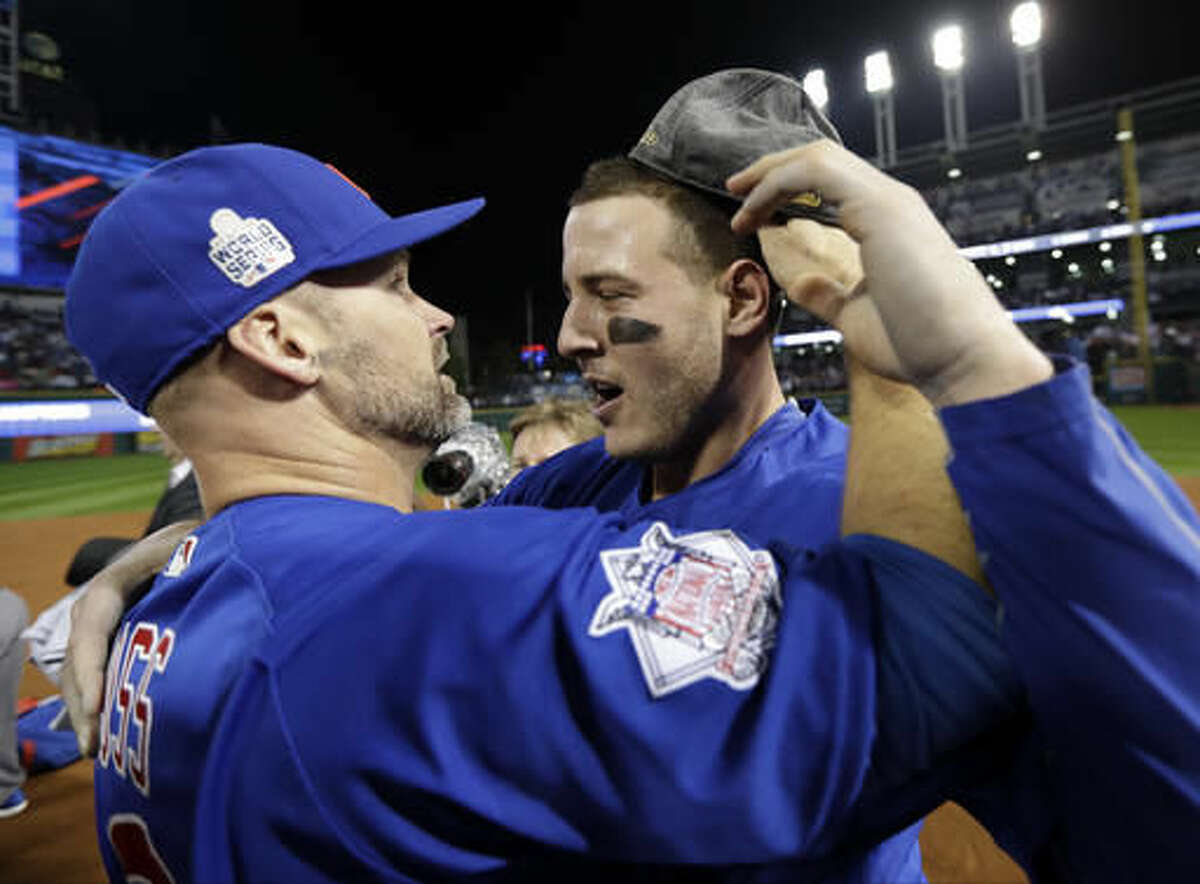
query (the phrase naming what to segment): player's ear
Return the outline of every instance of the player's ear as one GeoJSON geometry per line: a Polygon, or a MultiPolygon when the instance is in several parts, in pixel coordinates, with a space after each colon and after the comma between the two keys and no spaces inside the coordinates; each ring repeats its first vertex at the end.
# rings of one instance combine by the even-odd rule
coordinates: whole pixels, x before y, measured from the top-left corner
{"type": "Polygon", "coordinates": [[[744,258],[732,262],[724,271],[718,281],[718,287],[726,299],[726,334],[737,337],[744,337],[758,332],[768,320],[771,303],[771,281],[767,272],[758,262],[744,258]]]}
{"type": "Polygon", "coordinates": [[[227,330],[226,337],[231,348],[269,373],[304,387],[314,386],[320,378],[320,368],[317,356],[323,341],[323,327],[313,314],[287,299],[278,298],[258,306],[227,330]]]}

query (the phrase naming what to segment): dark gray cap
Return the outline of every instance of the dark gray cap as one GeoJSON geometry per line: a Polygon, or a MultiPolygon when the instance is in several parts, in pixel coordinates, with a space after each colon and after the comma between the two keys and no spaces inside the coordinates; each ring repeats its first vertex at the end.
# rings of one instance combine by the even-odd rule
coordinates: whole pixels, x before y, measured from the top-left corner
{"type": "MultiPolygon", "coordinates": [[[[725,187],[726,179],[768,153],[784,150],[825,138],[841,144],[841,137],[794,78],[774,72],[749,68],[723,70],[691,81],[677,91],[660,109],[628,157],[682,183],[736,201],[725,187]]],[[[834,208],[823,203],[818,193],[805,193],[780,211],[786,216],[811,218],[830,224],[837,224],[834,208]]]]}

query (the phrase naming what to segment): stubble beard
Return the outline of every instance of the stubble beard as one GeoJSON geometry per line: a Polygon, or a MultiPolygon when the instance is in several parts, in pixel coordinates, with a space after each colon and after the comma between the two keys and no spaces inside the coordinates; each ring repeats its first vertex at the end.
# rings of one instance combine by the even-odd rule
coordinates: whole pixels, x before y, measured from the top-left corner
{"type": "Polygon", "coordinates": [[[711,409],[714,384],[700,373],[679,372],[674,383],[667,387],[658,387],[648,396],[640,410],[648,428],[625,441],[613,439],[614,444],[605,446],[611,456],[624,460],[633,460],[648,464],[669,463],[687,459],[693,454],[704,434],[703,428],[712,416],[705,413],[711,409]]]}
{"type": "Polygon", "coordinates": [[[471,420],[470,406],[466,399],[442,383],[441,376],[435,373],[427,380],[423,377],[413,378],[414,383],[407,386],[368,349],[350,343],[327,355],[325,361],[336,366],[354,387],[351,397],[349,419],[357,433],[432,449],[466,426],[471,420]]]}
{"type": "Polygon", "coordinates": [[[712,325],[697,321],[684,331],[683,339],[691,342],[687,347],[661,351],[658,370],[646,365],[640,374],[642,378],[653,378],[653,382],[639,384],[640,401],[639,415],[634,416],[635,424],[639,419],[645,423],[634,434],[623,434],[626,440],[614,439],[612,446],[606,429],[606,449],[613,457],[651,464],[668,464],[688,461],[704,443],[713,426],[720,421],[719,393],[723,383],[724,365],[720,335],[712,325]]]}

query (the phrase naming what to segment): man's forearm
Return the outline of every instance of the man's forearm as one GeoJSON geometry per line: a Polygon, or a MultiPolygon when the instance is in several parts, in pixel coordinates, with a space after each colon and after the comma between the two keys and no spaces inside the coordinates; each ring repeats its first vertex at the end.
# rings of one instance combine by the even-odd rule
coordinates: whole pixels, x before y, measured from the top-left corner
{"type": "Polygon", "coordinates": [[[927,399],[914,387],[883,378],[848,357],[851,409],[851,433],[842,516],[842,534],[873,534],[889,538],[918,549],[941,560],[982,584],[985,580],[965,513],[945,469],[949,448],[944,431],[927,399]]]}
{"type": "Polygon", "coordinates": [[[97,727],[100,705],[103,698],[103,677],[110,639],[124,611],[134,604],[148,580],[167,563],[175,547],[200,522],[188,521],[173,524],[161,529],[126,549],[88,582],[85,590],[72,606],[70,638],[62,672],[62,691],[82,754],[93,754],[97,744],[97,727]]]}

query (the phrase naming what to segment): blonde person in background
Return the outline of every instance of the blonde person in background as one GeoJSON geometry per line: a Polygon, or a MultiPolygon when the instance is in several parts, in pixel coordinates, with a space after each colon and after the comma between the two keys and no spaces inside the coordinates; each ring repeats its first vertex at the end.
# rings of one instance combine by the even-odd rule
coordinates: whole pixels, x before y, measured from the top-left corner
{"type": "Polygon", "coordinates": [[[512,435],[511,462],[514,474],[525,468],[536,465],[563,450],[603,434],[603,426],[593,414],[588,401],[554,397],[535,403],[519,411],[510,421],[509,428],[512,435]]]}

